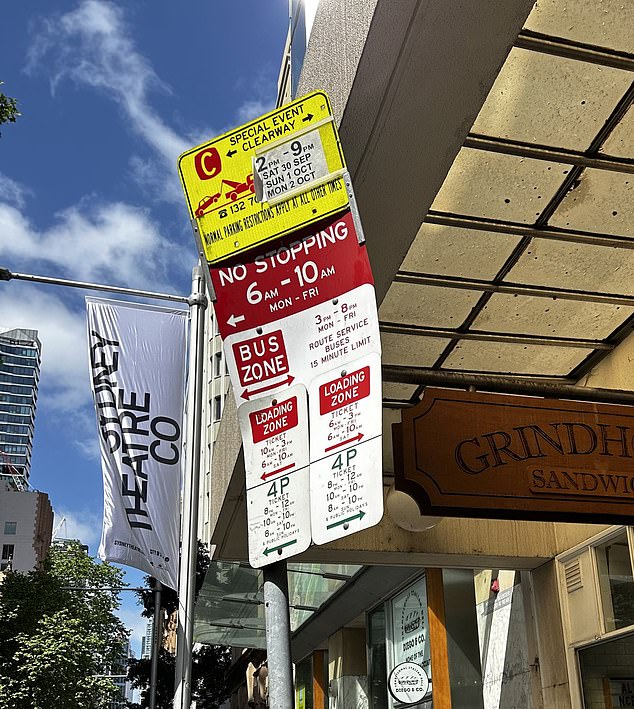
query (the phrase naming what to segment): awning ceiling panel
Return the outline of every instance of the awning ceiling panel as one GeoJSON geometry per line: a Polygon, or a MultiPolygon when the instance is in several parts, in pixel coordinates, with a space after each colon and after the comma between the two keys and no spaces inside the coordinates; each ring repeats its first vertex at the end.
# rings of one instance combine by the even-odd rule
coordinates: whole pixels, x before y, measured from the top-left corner
{"type": "Polygon", "coordinates": [[[430,287],[399,283],[394,283],[391,287],[379,310],[380,320],[410,324],[423,323],[427,326],[434,327],[456,327],[466,318],[473,307],[477,302],[480,294],[475,291],[429,286],[430,287]]]}
{"type": "Polygon", "coordinates": [[[516,283],[534,283],[539,285],[608,293],[622,290],[622,294],[634,294],[634,251],[608,247],[550,241],[541,239],[535,239],[509,272],[508,279],[516,283]]]}
{"type": "Polygon", "coordinates": [[[534,345],[519,345],[507,343],[469,341],[463,340],[451,351],[442,368],[467,371],[479,371],[498,374],[519,373],[527,375],[565,376],[568,372],[582,362],[593,350],[589,349],[581,349],[534,345]]]}
{"type": "Polygon", "coordinates": [[[563,176],[569,172],[570,167],[558,163],[487,152],[464,147],[459,153],[432,206],[432,210],[523,223],[533,223],[547,202],[553,197],[560,185],[563,176]]]}
{"type": "Polygon", "coordinates": [[[490,279],[494,277],[518,245],[521,238],[506,234],[423,223],[401,267],[402,271],[432,272],[436,274],[471,278],[490,279]]]}
{"type": "Polygon", "coordinates": [[[449,342],[449,339],[381,332],[382,349],[382,361],[387,364],[401,364],[409,366],[432,366],[449,342]]]}
{"type": "Polygon", "coordinates": [[[632,235],[634,223],[634,175],[595,169],[587,169],[580,175],[578,183],[567,193],[559,207],[548,222],[553,226],[570,227],[585,231],[600,232],[613,235],[632,235]]]}
{"type": "Polygon", "coordinates": [[[586,150],[631,82],[629,72],[566,58],[550,56],[515,47],[511,52],[470,132],[504,139],[551,146],[580,151],[586,150]]]}
{"type": "Polygon", "coordinates": [[[634,34],[631,29],[634,25],[634,5],[627,0],[572,0],[564,3],[559,0],[538,0],[525,23],[525,29],[535,32],[555,36],[582,43],[595,45],[625,52],[634,53],[634,34]]]}
{"type": "Polygon", "coordinates": [[[546,337],[551,335],[572,338],[604,339],[623,321],[624,317],[634,314],[634,308],[625,308],[621,306],[602,303],[586,303],[568,300],[501,294],[493,294],[473,323],[474,329],[497,332],[524,333],[546,337]]]}

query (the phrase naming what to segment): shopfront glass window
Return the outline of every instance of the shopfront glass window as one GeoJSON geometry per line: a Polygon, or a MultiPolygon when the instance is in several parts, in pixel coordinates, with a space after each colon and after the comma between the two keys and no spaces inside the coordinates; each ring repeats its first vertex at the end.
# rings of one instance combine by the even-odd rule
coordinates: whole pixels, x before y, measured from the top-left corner
{"type": "Polygon", "coordinates": [[[578,652],[579,664],[581,675],[585,709],[616,709],[634,706],[634,635],[628,635],[617,639],[597,644],[578,652]]]}
{"type": "Polygon", "coordinates": [[[369,709],[387,709],[388,704],[387,691],[386,631],[385,608],[382,606],[368,615],[368,654],[369,676],[369,709]]]}
{"type": "Polygon", "coordinates": [[[296,709],[313,709],[313,676],[312,657],[308,657],[295,666],[295,679],[296,709]]]}
{"type": "Polygon", "coordinates": [[[634,624],[634,580],[626,531],[622,531],[619,535],[600,545],[595,548],[605,627],[606,632],[612,631],[634,624]]]}

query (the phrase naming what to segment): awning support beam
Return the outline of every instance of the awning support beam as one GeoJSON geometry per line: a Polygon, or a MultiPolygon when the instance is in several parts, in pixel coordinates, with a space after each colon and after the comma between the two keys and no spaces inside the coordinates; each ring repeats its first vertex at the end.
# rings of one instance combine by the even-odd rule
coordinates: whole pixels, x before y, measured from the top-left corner
{"type": "Polygon", "coordinates": [[[383,365],[382,370],[384,382],[411,384],[421,386],[434,386],[467,389],[474,386],[478,390],[499,393],[534,396],[559,399],[569,399],[613,404],[634,405],[634,392],[630,391],[580,386],[573,383],[545,381],[510,376],[466,373],[451,371],[432,370],[423,368],[392,365],[383,365]]]}
{"type": "Polygon", "coordinates": [[[581,302],[609,304],[634,307],[634,296],[624,294],[604,293],[543,286],[508,282],[497,282],[440,275],[405,271],[400,271],[395,277],[393,282],[415,285],[449,288],[516,295],[576,301],[581,302]]]}

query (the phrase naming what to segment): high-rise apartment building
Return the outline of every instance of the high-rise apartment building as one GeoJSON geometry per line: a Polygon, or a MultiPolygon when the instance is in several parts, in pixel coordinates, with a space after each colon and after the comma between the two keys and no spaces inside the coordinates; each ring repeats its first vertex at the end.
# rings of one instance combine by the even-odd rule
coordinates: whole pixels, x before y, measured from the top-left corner
{"type": "Polygon", "coordinates": [[[36,330],[20,328],[0,328],[0,480],[6,480],[18,489],[26,489],[30,471],[34,426],[41,355],[41,344],[36,330]]]}
{"type": "Polygon", "coordinates": [[[146,624],[145,632],[143,637],[141,639],[141,659],[151,659],[152,647],[153,625],[153,619],[149,619],[146,624]]]}
{"type": "Polygon", "coordinates": [[[133,691],[130,682],[126,679],[128,660],[134,656],[131,646],[130,641],[128,640],[119,657],[110,668],[109,676],[117,688],[116,694],[112,697],[108,706],[111,709],[125,709],[132,700],[132,695],[133,691]]]}

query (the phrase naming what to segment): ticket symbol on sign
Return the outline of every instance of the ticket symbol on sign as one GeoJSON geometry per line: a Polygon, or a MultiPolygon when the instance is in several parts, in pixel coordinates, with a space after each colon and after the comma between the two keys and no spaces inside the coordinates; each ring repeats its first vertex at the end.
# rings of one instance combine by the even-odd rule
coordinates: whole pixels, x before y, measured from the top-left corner
{"type": "Polygon", "coordinates": [[[366,366],[356,371],[346,374],[341,377],[323,384],[319,388],[320,410],[320,414],[323,415],[367,397],[370,393],[370,367],[366,366]]]}
{"type": "Polygon", "coordinates": [[[253,442],[258,443],[277,434],[287,431],[297,426],[298,422],[298,407],[297,398],[295,396],[269,407],[249,413],[253,442]]]}

